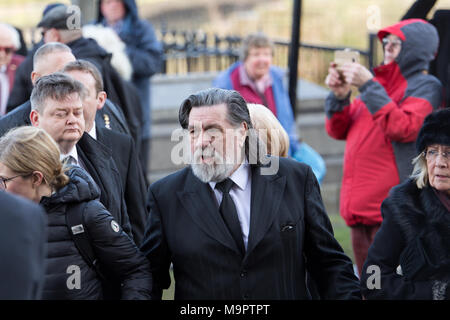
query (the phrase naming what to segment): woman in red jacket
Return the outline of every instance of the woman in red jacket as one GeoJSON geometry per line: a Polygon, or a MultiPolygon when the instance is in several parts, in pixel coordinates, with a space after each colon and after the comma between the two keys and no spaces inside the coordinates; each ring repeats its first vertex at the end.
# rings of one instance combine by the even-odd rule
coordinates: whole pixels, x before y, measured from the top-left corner
{"type": "Polygon", "coordinates": [[[367,251],[382,221],[380,206],[391,188],[407,178],[412,171],[412,160],[414,156],[414,143],[425,116],[442,103],[442,87],[438,79],[427,74],[430,61],[434,58],[439,42],[437,31],[431,24],[419,19],[409,19],[380,30],[377,35],[383,45],[384,53],[383,64],[374,69],[374,74],[358,63],[344,64],[338,71],[335,64],[330,64],[329,73],[325,82],[332,91],[326,100],[325,109],[327,117],[326,122],[326,130],[331,137],[346,141],[343,178],[340,199],[340,213],[351,230],[353,248],[359,275],[367,255],[367,251]],[[351,85],[358,87],[360,94],[350,103],[351,85]]]}

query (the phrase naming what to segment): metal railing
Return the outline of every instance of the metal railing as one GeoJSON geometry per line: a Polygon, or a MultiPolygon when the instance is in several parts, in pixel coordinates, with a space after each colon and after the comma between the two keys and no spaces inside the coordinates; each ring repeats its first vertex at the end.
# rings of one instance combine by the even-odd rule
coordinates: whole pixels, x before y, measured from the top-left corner
{"type": "MultiPolygon", "coordinates": [[[[239,54],[242,38],[237,36],[227,36],[221,37],[214,34],[209,34],[199,31],[179,31],[174,30],[160,32],[159,37],[163,45],[164,51],[164,64],[162,73],[169,74],[184,74],[192,72],[222,71],[239,59],[239,54]]],[[[300,44],[299,67],[299,76],[316,83],[323,84],[324,78],[327,73],[329,62],[333,60],[335,50],[341,50],[345,47],[335,47],[310,44],[301,42],[300,44]]],[[[369,34],[369,48],[365,50],[354,48],[349,49],[357,50],[360,54],[362,64],[371,68],[377,64],[376,48],[376,36],[373,34],[369,34]]],[[[274,42],[275,46],[273,64],[283,68],[288,68],[288,60],[289,42],[276,40],[274,42]]]]}

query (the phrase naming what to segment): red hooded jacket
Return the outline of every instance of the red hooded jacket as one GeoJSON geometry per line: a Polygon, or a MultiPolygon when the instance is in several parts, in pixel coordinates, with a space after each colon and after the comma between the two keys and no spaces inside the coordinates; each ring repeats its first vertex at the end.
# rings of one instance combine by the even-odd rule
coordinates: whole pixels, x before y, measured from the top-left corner
{"type": "Polygon", "coordinates": [[[390,189],[408,177],[412,172],[412,160],[415,155],[414,143],[425,116],[442,104],[442,87],[438,79],[424,72],[435,55],[438,45],[438,35],[436,30],[431,24],[419,19],[408,19],[379,31],[378,36],[381,41],[386,34],[394,34],[402,40],[402,48],[394,62],[374,68],[375,77],[359,88],[360,94],[351,104],[349,97],[338,101],[332,92],[327,98],[325,108],[327,116],[326,129],[329,135],[335,139],[346,140],[343,177],[340,199],[340,212],[349,227],[358,224],[370,225],[379,224],[382,220],[380,207],[382,202],[387,196],[390,189]]]}

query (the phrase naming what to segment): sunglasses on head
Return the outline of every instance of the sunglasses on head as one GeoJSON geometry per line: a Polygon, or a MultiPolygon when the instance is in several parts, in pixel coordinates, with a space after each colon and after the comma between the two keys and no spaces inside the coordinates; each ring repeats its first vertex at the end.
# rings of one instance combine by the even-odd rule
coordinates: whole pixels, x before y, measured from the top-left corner
{"type": "Polygon", "coordinates": [[[1,47],[0,45],[0,52],[3,51],[7,54],[10,54],[14,52],[14,48],[12,47],[1,47]]]}

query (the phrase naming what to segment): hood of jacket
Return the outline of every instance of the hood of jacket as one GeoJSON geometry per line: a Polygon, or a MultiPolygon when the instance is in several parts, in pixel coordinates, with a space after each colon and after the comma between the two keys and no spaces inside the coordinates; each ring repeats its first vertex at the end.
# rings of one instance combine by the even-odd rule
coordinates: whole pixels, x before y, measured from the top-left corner
{"type": "Polygon", "coordinates": [[[68,184],[53,194],[49,197],[42,197],[41,203],[45,208],[52,207],[57,204],[77,203],[92,200],[99,199],[100,195],[100,190],[92,178],[81,168],[77,166],[74,166],[66,173],[70,180],[68,184]]]}
{"type": "Polygon", "coordinates": [[[393,64],[397,64],[403,76],[406,77],[410,75],[424,70],[428,70],[430,62],[435,58],[438,49],[439,41],[439,37],[436,28],[432,25],[424,20],[420,19],[408,19],[382,29],[377,34],[380,41],[388,34],[393,34],[399,37],[402,41],[401,51],[393,63],[393,64]]]}
{"type": "MultiPolygon", "coordinates": [[[[132,21],[136,21],[139,19],[137,6],[135,0],[122,0],[126,8],[127,14],[126,12],[126,17],[130,17],[132,21]]],[[[104,18],[102,12],[101,14],[100,6],[101,1],[98,1],[98,10],[97,23],[98,23],[102,22],[103,18],[104,18]]]]}

